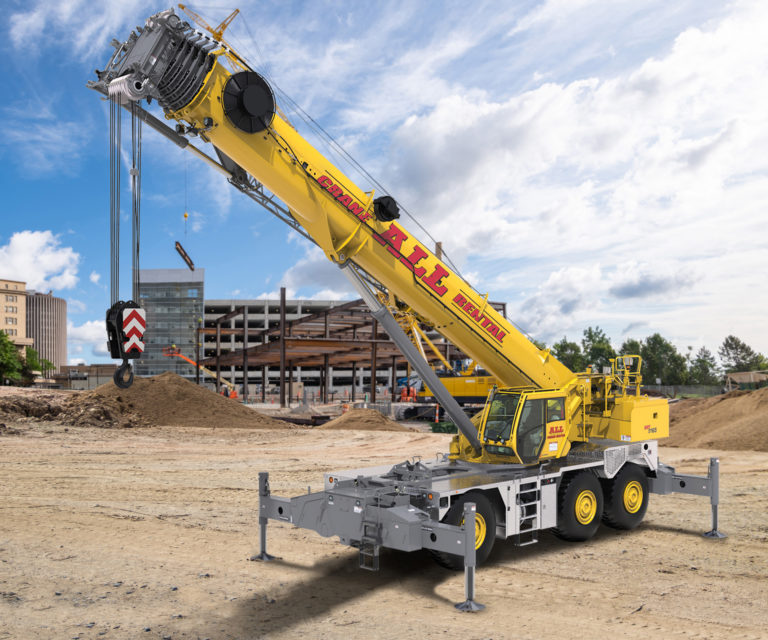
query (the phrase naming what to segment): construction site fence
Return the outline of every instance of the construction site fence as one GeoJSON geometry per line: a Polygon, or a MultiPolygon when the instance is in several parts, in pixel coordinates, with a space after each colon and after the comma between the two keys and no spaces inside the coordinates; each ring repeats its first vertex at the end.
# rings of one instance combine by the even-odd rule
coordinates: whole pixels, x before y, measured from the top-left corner
{"type": "Polygon", "coordinates": [[[721,385],[642,385],[642,393],[650,393],[654,395],[661,395],[671,398],[675,398],[691,396],[696,397],[710,397],[724,393],[727,390],[721,385]]]}

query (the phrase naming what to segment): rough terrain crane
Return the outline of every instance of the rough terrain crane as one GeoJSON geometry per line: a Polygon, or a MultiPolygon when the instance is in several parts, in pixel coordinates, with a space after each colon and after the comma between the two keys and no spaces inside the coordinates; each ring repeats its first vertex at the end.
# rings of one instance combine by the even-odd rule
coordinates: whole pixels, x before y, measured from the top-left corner
{"type": "MultiPolygon", "coordinates": [[[[572,372],[549,353],[533,344],[451,268],[397,221],[400,209],[393,197],[363,190],[297,132],[280,112],[270,83],[220,38],[197,31],[169,9],[152,16],[124,42],[114,41],[115,53],[90,86],[131,111],[133,115],[228,176],[229,182],[316,243],[349,279],[459,429],[447,453],[430,462],[408,461],[393,466],[326,473],[323,491],[290,498],[272,496],[267,472],[259,476],[261,541],[260,559],[267,560],[266,537],[268,519],[292,523],[358,548],[361,568],[377,569],[381,547],[410,551],[427,548],[446,566],[465,569],[467,600],[458,607],[474,611],[474,567],[487,558],[496,539],[512,538],[519,545],[534,543],[540,530],[551,529],[567,540],[584,540],[594,535],[601,521],[623,530],[636,527],[645,515],[649,493],[679,492],[710,496],[714,525],[708,535],[717,538],[718,462],[712,458],[708,476],[682,476],[658,460],[658,439],[669,435],[668,402],[640,395],[640,357],[631,355],[615,358],[609,371],[572,372]],[[492,391],[475,425],[463,413],[390,312],[404,309],[425,320],[489,371],[504,385],[492,391]],[[139,105],[144,101],[157,100],[167,119],[177,122],[174,131],[139,105]],[[193,136],[213,147],[217,161],[189,142],[193,136]]],[[[113,353],[120,350],[119,323],[113,323],[113,353]]]]}

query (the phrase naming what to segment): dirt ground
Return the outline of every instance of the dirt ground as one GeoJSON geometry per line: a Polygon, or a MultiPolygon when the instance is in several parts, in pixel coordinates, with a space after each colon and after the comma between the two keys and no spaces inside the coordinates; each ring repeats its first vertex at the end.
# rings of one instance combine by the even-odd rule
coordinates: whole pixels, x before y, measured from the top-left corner
{"type": "MultiPolygon", "coordinates": [[[[438,567],[426,554],[383,553],[380,573],[358,570],[356,551],[309,532],[272,522],[269,527],[269,550],[283,560],[265,564],[248,560],[258,547],[257,472],[270,470],[273,493],[285,496],[322,488],[322,472],[348,467],[399,462],[416,453],[426,458],[447,448],[448,435],[407,432],[175,428],[107,429],[67,427],[57,422],[9,422],[0,442],[0,638],[365,638],[378,639],[401,637],[474,639],[627,637],[632,638],[768,638],[765,609],[768,598],[768,453],[722,451],[721,527],[730,537],[720,542],[699,536],[710,527],[708,500],[689,496],[653,496],[645,522],[635,532],[621,533],[603,528],[590,543],[565,543],[545,533],[537,545],[519,548],[499,541],[488,563],[477,571],[477,599],[488,607],[479,614],[460,614],[451,605],[463,599],[463,576],[438,567]]],[[[683,471],[704,473],[711,450],[663,449],[663,459],[683,471]]]]}

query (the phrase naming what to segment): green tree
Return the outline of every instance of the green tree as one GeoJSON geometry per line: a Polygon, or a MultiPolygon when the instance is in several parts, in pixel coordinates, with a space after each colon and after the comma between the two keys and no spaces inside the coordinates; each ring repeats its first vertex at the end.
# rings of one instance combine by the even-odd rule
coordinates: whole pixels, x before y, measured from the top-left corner
{"type": "Polygon", "coordinates": [[[640,353],[643,360],[642,371],[643,379],[646,384],[655,384],[657,379],[661,379],[661,384],[670,385],[678,385],[685,384],[687,380],[687,369],[685,356],[679,353],[674,345],[659,334],[655,333],[644,340],[640,353]]]}
{"type": "Polygon", "coordinates": [[[635,339],[626,339],[620,348],[619,353],[623,355],[640,355],[642,348],[642,341],[635,339]]]}
{"type": "Polygon", "coordinates": [[[47,373],[53,369],[54,369],[54,363],[44,358],[40,359],[40,365],[43,377],[47,377],[47,373]]]}
{"type": "Polygon", "coordinates": [[[720,380],[720,376],[714,355],[705,347],[701,347],[692,359],[689,366],[689,381],[691,384],[714,385],[718,384],[720,380]]]}
{"type": "Polygon", "coordinates": [[[16,348],[4,332],[0,331],[0,382],[6,379],[15,381],[21,378],[22,365],[16,348]]]}
{"type": "Polygon", "coordinates": [[[757,353],[745,343],[734,335],[729,335],[724,340],[718,352],[724,368],[727,373],[736,372],[751,371],[763,368],[765,364],[765,359],[761,354],[757,353]]]}
{"type": "Polygon", "coordinates": [[[40,372],[42,368],[38,353],[33,347],[26,347],[25,352],[25,357],[21,364],[21,376],[23,385],[28,386],[32,384],[34,380],[36,372],[40,372]]]}
{"type": "Polygon", "coordinates": [[[543,341],[538,340],[534,338],[529,337],[529,339],[535,346],[541,350],[547,349],[546,348],[546,343],[543,341]]]}
{"type": "Polygon", "coordinates": [[[616,357],[616,353],[611,345],[610,340],[604,332],[598,327],[588,327],[584,331],[582,343],[585,365],[595,365],[597,371],[602,371],[603,368],[610,367],[610,360],[616,357]]]}
{"type": "Polygon", "coordinates": [[[584,357],[578,343],[568,341],[565,335],[562,340],[553,344],[551,351],[554,356],[562,363],[574,372],[579,372],[585,370],[584,357]]]}

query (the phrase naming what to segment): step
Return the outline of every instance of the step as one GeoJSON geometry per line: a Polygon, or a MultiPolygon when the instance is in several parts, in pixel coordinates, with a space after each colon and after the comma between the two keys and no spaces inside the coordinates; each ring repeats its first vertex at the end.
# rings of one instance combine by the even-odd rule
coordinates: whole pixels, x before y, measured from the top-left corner
{"type": "Polygon", "coordinates": [[[379,562],[380,546],[375,539],[364,536],[361,540],[359,552],[359,568],[370,571],[379,571],[379,562]]]}

